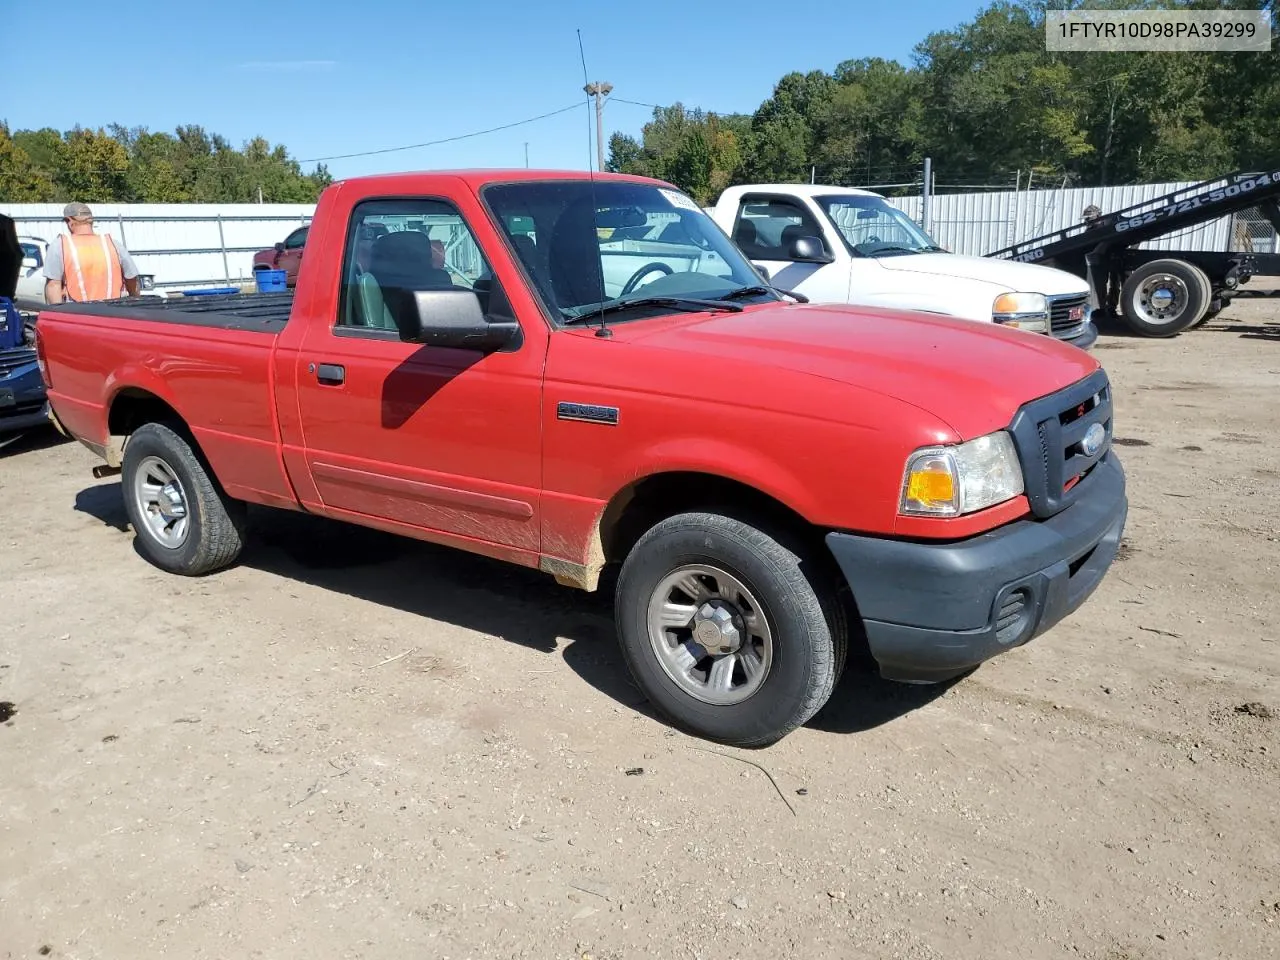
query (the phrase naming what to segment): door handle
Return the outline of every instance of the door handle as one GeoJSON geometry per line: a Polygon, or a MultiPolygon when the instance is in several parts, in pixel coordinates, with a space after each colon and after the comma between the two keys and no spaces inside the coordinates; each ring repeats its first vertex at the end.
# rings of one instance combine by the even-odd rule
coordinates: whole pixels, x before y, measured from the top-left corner
{"type": "Polygon", "coordinates": [[[316,376],[319,383],[326,385],[342,385],[345,381],[345,366],[337,364],[320,363],[316,369],[316,376]]]}

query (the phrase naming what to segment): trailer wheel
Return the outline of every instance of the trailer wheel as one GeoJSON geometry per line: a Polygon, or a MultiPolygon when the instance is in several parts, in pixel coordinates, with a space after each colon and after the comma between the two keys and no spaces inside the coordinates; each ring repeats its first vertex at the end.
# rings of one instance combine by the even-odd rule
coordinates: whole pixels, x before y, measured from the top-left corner
{"type": "Polygon", "coordinates": [[[1207,275],[1193,264],[1173,259],[1162,259],[1147,263],[1132,272],[1122,286],[1120,301],[1125,322],[1138,334],[1149,337],[1171,337],[1189,328],[1201,320],[1210,304],[1212,290],[1207,275]]]}

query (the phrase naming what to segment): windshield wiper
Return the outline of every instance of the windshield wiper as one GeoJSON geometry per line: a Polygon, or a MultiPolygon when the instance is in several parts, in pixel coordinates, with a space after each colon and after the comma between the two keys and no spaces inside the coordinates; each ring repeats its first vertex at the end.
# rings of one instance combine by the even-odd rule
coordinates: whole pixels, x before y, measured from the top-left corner
{"type": "Polygon", "coordinates": [[[877,248],[866,255],[874,257],[882,253],[894,251],[912,253],[929,252],[931,248],[913,248],[897,245],[886,245],[877,248]]]}
{"type": "Polygon", "coordinates": [[[610,301],[594,306],[580,314],[565,318],[563,322],[567,325],[588,322],[603,315],[634,307],[661,306],[690,311],[721,310],[732,312],[741,312],[744,308],[739,304],[720,299],[708,299],[668,296],[651,296],[610,301]]]}
{"type": "Polygon", "coordinates": [[[772,293],[790,297],[801,303],[808,303],[810,298],[800,293],[771,286],[759,285],[753,285],[740,288],[723,295],[720,299],[724,301],[728,301],[750,296],[754,296],[772,293]]]}

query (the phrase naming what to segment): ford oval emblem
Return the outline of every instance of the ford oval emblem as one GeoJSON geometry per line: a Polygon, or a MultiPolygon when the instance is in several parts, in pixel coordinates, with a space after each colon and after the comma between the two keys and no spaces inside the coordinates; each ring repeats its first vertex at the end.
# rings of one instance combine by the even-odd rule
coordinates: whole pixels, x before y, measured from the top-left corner
{"type": "Polygon", "coordinates": [[[1106,439],[1106,428],[1100,423],[1095,423],[1089,426],[1081,443],[1082,451],[1086,456],[1091,457],[1095,455],[1101,450],[1106,439]]]}

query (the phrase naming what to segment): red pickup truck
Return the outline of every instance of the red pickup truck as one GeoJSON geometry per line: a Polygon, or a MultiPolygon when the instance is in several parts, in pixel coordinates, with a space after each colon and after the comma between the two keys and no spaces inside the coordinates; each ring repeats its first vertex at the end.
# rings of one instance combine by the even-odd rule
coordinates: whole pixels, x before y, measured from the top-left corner
{"type": "Polygon", "coordinates": [[[285,270],[287,287],[295,287],[299,267],[305,248],[311,225],[305,225],[290,232],[284,240],[276,243],[273,247],[258,251],[253,255],[252,268],[256,272],[260,270],[285,270]]]}
{"type": "Polygon", "coordinates": [[[667,184],[635,177],[521,170],[383,176],[337,182],[321,196],[295,292],[57,307],[40,315],[37,344],[56,421],[117,470],[139,549],[155,565],[177,574],[200,575],[235,562],[245,537],[246,503],[305,511],[445,544],[546,571],[563,584],[594,591],[606,567],[616,571],[616,623],[626,660],[644,694],[673,722],[711,739],[752,747],[773,742],[812,716],[831,695],[851,642],[866,643],[886,679],[931,683],[957,676],[1043,632],[1085,602],[1115,558],[1127,511],[1125,476],[1112,448],[1112,393],[1106,374],[1088,353],[1039,335],[922,314],[806,303],[768,284],[692,200],[667,184]]]}

